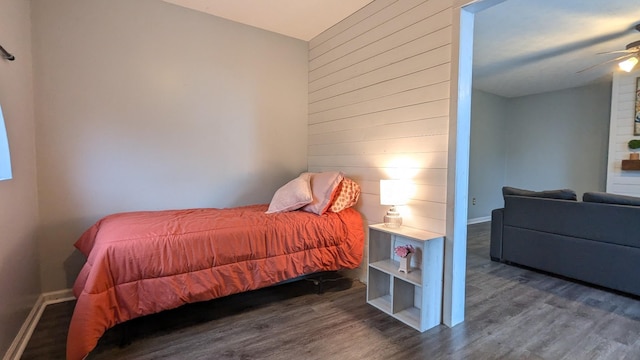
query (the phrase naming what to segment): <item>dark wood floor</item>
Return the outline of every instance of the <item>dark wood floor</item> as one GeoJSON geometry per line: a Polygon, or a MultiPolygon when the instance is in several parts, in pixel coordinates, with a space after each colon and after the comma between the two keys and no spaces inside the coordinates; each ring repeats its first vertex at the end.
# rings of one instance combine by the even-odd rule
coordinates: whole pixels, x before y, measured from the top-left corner
{"type": "MultiPolygon", "coordinates": [[[[358,282],[340,280],[328,283],[325,294],[315,294],[313,283],[303,281],[187,306],[130,322],[132,343],[119,348],[120,327],[108,330],[88,359],[409,359],[640,359],[640,303],[637,299],[517,267],[491,262],[488,256],[489,222],[469,226],[466,307],[466,321],[452,328],[441,325],[422,334],[385,315],[365,303],[365,286],[358,282]]],[[[68,325],[75,302],[48,305],[21,359],[63,359],[68,325]]],[[[639,274],[621,274],[621,276],[635,276],[639,274]]]]}

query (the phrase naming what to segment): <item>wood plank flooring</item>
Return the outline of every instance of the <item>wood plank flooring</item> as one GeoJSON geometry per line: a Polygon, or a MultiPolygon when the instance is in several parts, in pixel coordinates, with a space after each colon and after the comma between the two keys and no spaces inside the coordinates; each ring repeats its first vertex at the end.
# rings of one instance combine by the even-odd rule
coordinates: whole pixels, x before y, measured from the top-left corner
{"type": "MultiPolygon", "coordinates": [[[[192,305],[131,321],[131,345],[119,347],[121,327],[113,328],[106,333],[88,359],[372,359],[640,359],[640,301],[635,298],[517,267],[491,262],[488,255],[489,223],[469,225],[466,300],[466,321],[452,328],[441,325],[422,334],[385,315],[365,303],[365,285],[344,279],[327,283],[325,293],[318,295],[312,282],[302,281],[192,305]]],[[[47,307],[21,359],[64,359],[66,334],[75,302],[67,302],[47,307]]]]}

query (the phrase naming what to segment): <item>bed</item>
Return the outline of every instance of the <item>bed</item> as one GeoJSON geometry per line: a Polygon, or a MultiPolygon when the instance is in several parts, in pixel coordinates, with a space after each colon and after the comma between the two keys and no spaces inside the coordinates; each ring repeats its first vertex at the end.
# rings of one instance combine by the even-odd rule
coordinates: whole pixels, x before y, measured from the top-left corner
{"type": "MultiPolygon", "coordinates": [[[[364,242],[364,229],[361,215],[349,205],[336,212],[330,211],[329,204],[320,204],[321,211],[291,209],[286,206],[273,211],[277,192],[271,204],[254,205],[222,209],[212,208],[118,213],[104,217],[84,232],[74,246],[88,258],[77,278],[73,290],[77,301],[71,321],[67,341],[67,360],[83,359],[93,349],[104,332],[115,325],[134,318],[178,307],[184,304],[207,300],[273,285],[311,273],[357,268],[362,261],[364,242]]],[[[336,203],[336,193],[342,183],[342,177],[330,193],[331,202],[336,203]]],[[[305,206],[318,201],[316,197],[305,206]]]]}

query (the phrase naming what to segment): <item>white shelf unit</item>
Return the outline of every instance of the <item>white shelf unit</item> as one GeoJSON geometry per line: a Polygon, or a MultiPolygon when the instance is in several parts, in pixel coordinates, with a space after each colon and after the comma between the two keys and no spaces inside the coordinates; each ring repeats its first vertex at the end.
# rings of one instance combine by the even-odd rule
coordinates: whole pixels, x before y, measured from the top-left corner
{"type": "Polygon", "coordinates": [[[367,272],[367,303],[390,315],[421,332],[425,331],[441,323],[443,279],[444,235],[403,226],[399,228],[388,228],[381,224],[369,225],[369,252],[367,272]],[[411,271],[407,274],[398,271],[400,261],[394,251],[395,246],[410,244],[417,248],[411,259],[411,271]]]}

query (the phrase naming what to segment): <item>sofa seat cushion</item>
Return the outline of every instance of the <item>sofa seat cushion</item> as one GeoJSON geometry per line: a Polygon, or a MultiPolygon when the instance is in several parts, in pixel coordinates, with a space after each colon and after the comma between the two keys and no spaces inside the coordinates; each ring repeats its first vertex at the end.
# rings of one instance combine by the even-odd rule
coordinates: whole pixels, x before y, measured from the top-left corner
{"type": "Polygon", "coordinates": [[[506,227],[504,231],[505,241],[503,247],[503,260],[587,282],[640,296],[640,283],[631,276],[625,276],[621,274],[637,274],[640,270],[640,249],[602,242],[553,234],[548,234],[530,230],[506,227]]]}

